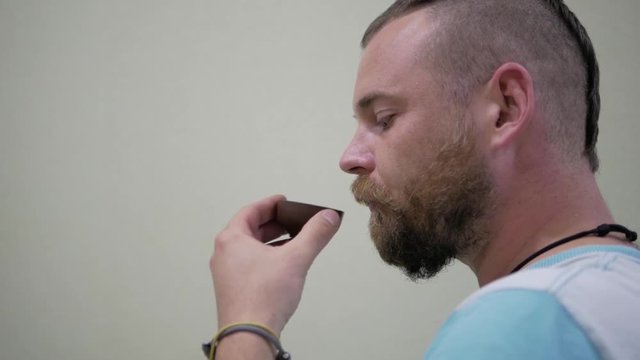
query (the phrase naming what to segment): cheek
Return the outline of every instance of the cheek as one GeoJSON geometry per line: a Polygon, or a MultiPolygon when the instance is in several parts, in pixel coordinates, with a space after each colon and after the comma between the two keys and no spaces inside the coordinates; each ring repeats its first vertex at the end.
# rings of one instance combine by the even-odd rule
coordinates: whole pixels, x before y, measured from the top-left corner
{"type": "Polygon", "coordinates": [[[422,172],[423,165],[427,160],[422,152],[418,151],[412,146],[407,146],[408,142],[395,144],[385,151],[377,155],[376,169],[378,174],[379,180],[387,189],[395,199],[403,199],[405,191],[408,185],[415,182],[422,172]]]}
{"type": "Polygon", "coordinates": [[[432,162],[443,144],[445,137],[439,134],[443,129],[437,130],[420,116],[415,115],[403,119],[390,128],[386,136],[380,139],[375,149],[376,165],[376,170],[380,183],[385,186],[395,199],[402,199],[408,186],[417,182],[432,162]]]}

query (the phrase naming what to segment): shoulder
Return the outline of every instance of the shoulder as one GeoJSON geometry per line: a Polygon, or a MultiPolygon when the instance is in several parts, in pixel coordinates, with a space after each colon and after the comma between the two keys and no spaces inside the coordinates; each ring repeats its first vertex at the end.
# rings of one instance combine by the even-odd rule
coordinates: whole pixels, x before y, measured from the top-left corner
{"type": "Polygon", "coordinates": [[[460,305],[441,329],[427,355],[427,359],[468,358],[475,359],[557,359],[589,359],[602,357],[609,359],[633,359],[640,350],[640,345],[636,340],[640,334],[640,329],[636,325],[640,320],[635,304],[640,295],[640,262],[638,258],[615,252],[582,253],[547,267],[535,267],[506,277],[487,285],[473,294],[460,305]]]}
{"type": "Polygon", "coordinates": [[[602,298],[603,293],[614,294],[620,298],[626,298],[630,300],[640,295],[640,259],[621,252],[603,251],[599,252],[586,252],[556,263],[550,266],[530,268],[505,277],[491,283],[478,290],[463,302],[457,309],[462,308],[487,294],[506,289],[542,291],[551,294],[567,307],[572,307],[583,302],[595,304],[602,298]]]}
{"type": "Polygon", "coordinates": [[[483,294],[456,311],[448,320],[438,334],[425,358],[430,359],[576,359],[586,360],[599,358],[594,346],[578,324],[554,296],[544,291],[523,289],[500,289],[483,294]]]}

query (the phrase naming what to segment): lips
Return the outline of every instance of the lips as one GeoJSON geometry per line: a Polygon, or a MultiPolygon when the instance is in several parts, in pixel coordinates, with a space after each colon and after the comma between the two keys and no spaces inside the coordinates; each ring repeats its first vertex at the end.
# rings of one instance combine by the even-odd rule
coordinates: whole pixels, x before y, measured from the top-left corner
{"type": "Polygon", "coordinates": [[[354,198],[356,202],[360,204],[365,206],[369,206],[372,201],[364,197],[354,193],[354,198]]]}

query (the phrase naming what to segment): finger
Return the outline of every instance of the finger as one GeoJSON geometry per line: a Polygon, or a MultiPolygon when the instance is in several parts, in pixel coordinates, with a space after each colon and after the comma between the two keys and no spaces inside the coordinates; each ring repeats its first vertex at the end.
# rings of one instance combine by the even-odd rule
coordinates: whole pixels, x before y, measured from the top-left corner
{"type": "Polygon", "coordinates": [[[279,223],[274,221],[270,221],[265,224],[261,225],[259,229],[258,238],[263,242],[267,242],[271,240],[275,239],[287,233],[286,229],[279,223]]]}
{"type": "Polygon", "coordinates": [[[260,226],[274,219],[276,214],[276,205],[277,203],[286,199],[286,197],[282,195],[274,195],[253,203],[243,208],[233,217],[229,223],[229,227],[236,227],[241,231],[254,236],[258,235],[260,226]]]}
{"type": "Polygon", "coordinates": [[[335,234],[339,228],[342,220],[336,211],[327,209],[320,212],[312,217],[305,225],[299,234],[288,244],[296,254],[295,258],[308,268],[320,252],[328,243],[335,234]]]}

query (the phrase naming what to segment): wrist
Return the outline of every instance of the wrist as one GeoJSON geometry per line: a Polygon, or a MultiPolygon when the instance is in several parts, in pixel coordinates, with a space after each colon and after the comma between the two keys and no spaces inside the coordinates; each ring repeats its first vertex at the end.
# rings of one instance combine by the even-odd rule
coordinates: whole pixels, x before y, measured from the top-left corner
{"type": "Polygon", "coordinates": [[[246,332],[238,332],[227,336],[218,343],[215,360],[225,360],[229,359],[240,360],[258,359],[273,360],[275,356],[274,348],[269,343],[259,336],[255,334],[246,332]]]}
{"type": "Polygon", "coordinates": [[[264,359],[269,358],[279,360],[291,360],[290,354],[283,349],[278,336],[270,329],[263,324],[255,323],[234,323],[221,328],[210,343],[202,345],[206,356],[211,360],[226,356],[225,353],[232,354],[234,359],[264,359]],[[227,340],[223,354],[219,356],[222,340],[227,340]],[[262,342],[256,342],[256,337],[261,338],[262,342]],[[268,352],[267,349],[270,349],[271,355],[267,357],[268,352]],[[255,335],[249,337],[237,335],[255,335]]]}
{"type": "Polygon", "coordinates": [[[219,315],[218,325],[218,329],[223,329],[228,326],[234,324],[248,323],[251,324],[258,324],[262,325],[268,329],[277,337],[279,338],[283,329],[285,325],[285,322],[279,320],[274,317],[255,315],[242,315],[244,316],[223,317],[219,315]]]}

